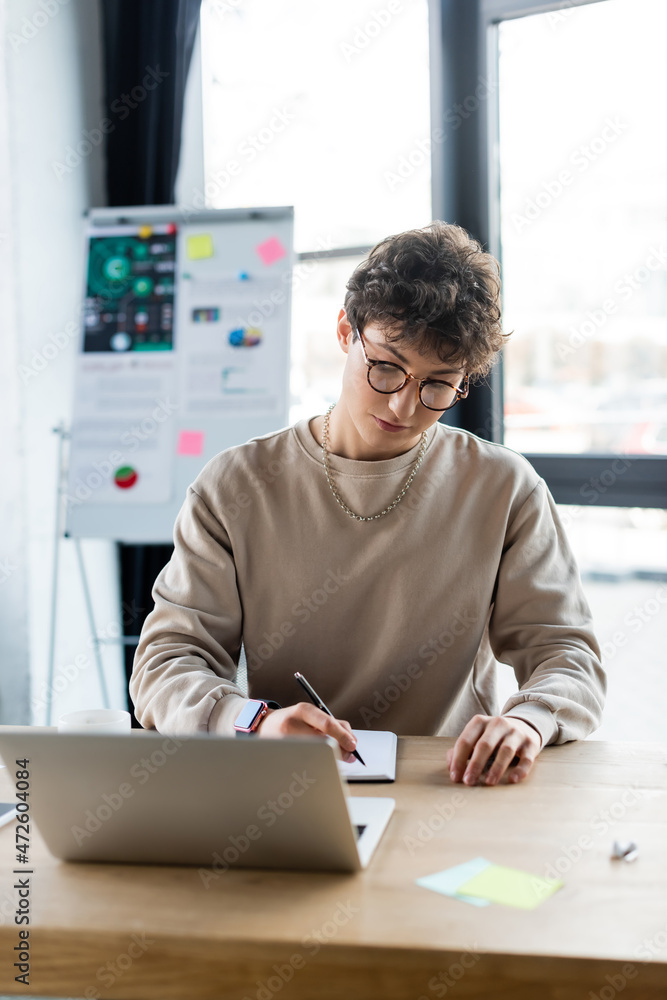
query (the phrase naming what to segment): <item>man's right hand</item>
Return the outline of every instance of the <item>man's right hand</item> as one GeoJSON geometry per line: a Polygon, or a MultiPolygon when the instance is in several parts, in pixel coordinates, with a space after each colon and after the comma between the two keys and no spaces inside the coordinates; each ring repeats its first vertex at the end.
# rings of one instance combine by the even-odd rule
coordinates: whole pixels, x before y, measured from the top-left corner
{"type": "Polygon", "coordinates": [[[287,708],[270,710],[264,718],[256,731],[259,737],[276,738],[299,735],[304,736],[332,736],[340,745],[343,761],[350,762],[355,760],[351,752],[356,746],[357,741],[348,722],[331,717],[311,703],[301,702],[287,708]]]}

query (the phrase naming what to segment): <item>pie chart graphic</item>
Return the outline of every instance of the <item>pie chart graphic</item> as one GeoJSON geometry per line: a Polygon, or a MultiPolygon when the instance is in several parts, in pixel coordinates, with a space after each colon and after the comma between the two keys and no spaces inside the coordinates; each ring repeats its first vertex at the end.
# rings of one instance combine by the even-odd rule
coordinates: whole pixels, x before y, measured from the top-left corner
{"type": "Polygon", "coordinates": [[[153,282],[151,278],[147,277],[139,277],[134,280],[133,288],[136,295],[144,297],[150,295],[153,289],[153,282]]]}
{"type": "Polygon", "coordinates": [[[104,301],[119,299],[130,289],[132,278],[132,253],[135,243],[132,239],[120,237],[93,237],[91,241],[88,274],[88,296],[103,296],[104,301]]]}
{"type": "Polygon", "coordinates": [[[117,487],[121,489],[130,489],[135,485],[138,479],[138,473],[132,466],[123,466],[118,468],[114,474],[114,481],[117,487]]]}
{"type": "Polygon", "coordinates": [[[103,272],[111,281],[122,281],[127,278],[130,272],[130,261],[125,257],[117,256],[119,257],[109,257],[105,262],[103,266],[103,272]]]}
{"type": "Polygon", "coordinates": [[[262,340],[262,331],[254,327],[240,327],[231,330],[228,336],[229,344],[233,347],[254,347],[260,344],[262,340]]]}

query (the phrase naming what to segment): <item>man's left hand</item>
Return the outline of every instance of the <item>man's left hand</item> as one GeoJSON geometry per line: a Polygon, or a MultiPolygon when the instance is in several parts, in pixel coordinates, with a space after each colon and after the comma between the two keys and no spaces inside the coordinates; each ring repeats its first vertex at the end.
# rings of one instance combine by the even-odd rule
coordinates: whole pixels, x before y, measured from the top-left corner
{"type": "Polygon", "coordinates": [[[517,782],[524,779],[530,771],[541,748],[541,737],[538,731],[522,720],[508,716],[494,716],[476,715],[468,722],[453,747],[447,753],[446,758],[452,781],[473,785],[477,783],[485,767],[489,765],[488,774],[481,780],[488,785],[496,785],[507,772],[508,781],[517,782]],[[516,756],[519,761],[511,765],[516,756]]]}

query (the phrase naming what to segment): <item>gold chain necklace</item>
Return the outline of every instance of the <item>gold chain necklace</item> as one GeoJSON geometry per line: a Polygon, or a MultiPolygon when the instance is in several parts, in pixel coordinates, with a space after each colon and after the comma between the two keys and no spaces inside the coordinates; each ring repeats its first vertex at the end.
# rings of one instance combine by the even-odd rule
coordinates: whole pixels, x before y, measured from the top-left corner
{"type": "Polygon", "coordinates": [[[331,471],[329,465],[329,458],[327,449],[329,417],[336,404],[334,403],[329,408],[324,416],[322,440],[323,463],[328,484],[337,503],[351,518],[361,521],[368,521],[380,518],[392,510],[400,502],[410,486],[416,474],[422,463],[427,444],[427,432],[423,431],[421,437],[421,443],[418,455],[412,470],[400,493],[391,504],[377,514],[365,517],[353,512],[343,500],[333,482],[331,471]]]}

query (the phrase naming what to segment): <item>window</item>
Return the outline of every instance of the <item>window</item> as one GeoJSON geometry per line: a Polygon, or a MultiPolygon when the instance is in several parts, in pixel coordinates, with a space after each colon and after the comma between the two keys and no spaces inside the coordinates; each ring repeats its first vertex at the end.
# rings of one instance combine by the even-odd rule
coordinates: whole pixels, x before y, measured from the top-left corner
{"type": "Polygon", "coordinates": [[[500,367],[445,419],[499,441],[505,395],[506,444],[526,453],[554,493],[581,569],[610,677],[609,708],[599,738],[658,738],[667,701],[662,675],[667,576],[667,502],[667,136],[662,127],[662,68],[667,9],[663,0],[497,0],[421,0],[384,0],[383,5],[353,0],[324,5],[302,0],[202,0],[202,41],[206,194],[210,207],[294,204],[298,255],[293,296],[293,420],[325,409],[337,393],[344,360],[333,333],[348,275],[372,243],[391,233],[427,224],[431,218],[431,179],[436,215],[464,226],[502,260],[505,328],[514,331],[500,367]]]}
{"type": "Polygon", "coordinates": [[[208,207],[217,208],[292,204],[295,208],[295,247],[301,258],[296,268],[293,292],[292,420],[325,409],[337,392],[343,357],[335,342],[335,323],[350,272],[373,244],[387,235],[431,222],[428,0],[387,0],[382,5],[366,0],[339,0],[334,5],[301,0],[203,0],[201,19],[206,196],[208,207]]]}
{"type": "MultiPolygon", "coordinates": [[[[560,506],[559,512],[579,566],[608,677],[608,690],[602,725],[594,734],[593,739],[658,741],[663,739],[667,709],[667,688],[664,675],[665,622],[667,614],[667,511],[639,508],[560,506]]],[[[501,702],[518,688],[511,669],[500,667],[499,684],[501,702]]]]}
{"type": "Polygon", "coordinates": [[[667,454],[667,133],[660,125],[663,115],[664,38],[667,33],[667,7],[662,0],[607,0],[500,22],[499,29],[499,112],[501,219],[505,328],[514,331],[505,353],[505,442],[522,452],[667,454]]]}
{"type": "MultiPolygon", "coordinates": [[[[582,575],[609,679],[608,702],[599,739],[659,739],[664,726],[667,691],[662,670],[667,602],[667,511],[666,437],[667,411],[667,139],[662,128],[661,41],[667,28],[667,7],[659,0],[603,0],[555,6],[512,0],[480,0],[490,64],[497,73],[498,101],[488,119],[491,247],[502,257],[505,329],[514,331],[504,354],[505,443],[528,456],[553,491],[582,575]]],[[[501,691],[510,692],[514,680],[501,671],[501,691]]]]}

